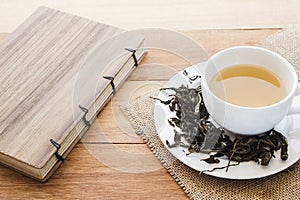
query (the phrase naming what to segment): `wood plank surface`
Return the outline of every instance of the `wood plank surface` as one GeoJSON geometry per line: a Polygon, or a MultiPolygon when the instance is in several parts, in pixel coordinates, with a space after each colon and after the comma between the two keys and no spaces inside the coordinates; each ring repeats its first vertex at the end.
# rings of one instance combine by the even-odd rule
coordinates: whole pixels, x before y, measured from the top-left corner
{"type": "Polygon", "coordinates": [[[179,30],[202,29],[224,29],[247,28],[266,28],[273,27],[277,28],[293,24],[300,23],[300,14],[299,10],[300,4],[299,0],[253,0],[249,1],[233,0],[222,1],[218,0],[168,0],[164,1],[158,0],[145,1],[135,0],[91,0],[87,1],[77,0],[62,0],[58,1],[48,0],[26,0],[26,3],[19,0],[2,0],[0,3],[0,32],[11,32],[39,6],[46,6],[68,12],[97,21],[107,23],[127,30],[144,28],[149,27],[173,29],[179,30]]]}
{"type": "MultiPolygon", "coordinates": [[[[112,101],[107,105],[91,128],[82,140],[75,148],[63,164],[49,181],[43,184],[19,174],[4,167],[0,166],[0,199],[9,199],[16,198],[29,199],[33,198],[40,199],[149,199],[187,199],[186,195],[173,179],[157,160],[140,137],[135,135],[134,130],[131,125],[124,116],[121,116],[120,106],[129,102],[134,98],[141,95],[149,90],[161,87],[167,80],[177,72],[187,67],[189,63],[187,63],[180,58],[176,60],[173,55],[163,54],[157,51],[150,51],[143,62],[119,91],[112,101]]],[[[248,30],[199,30],[185,31],[181,32],[203,46],[209,55],[224,48],[237,45],[253,45],[260,40],[280,30],[278,29],[252,29],[248,30]]],[[[6,34],[0,34],[0,38],[6,37],[6,34]]]]}

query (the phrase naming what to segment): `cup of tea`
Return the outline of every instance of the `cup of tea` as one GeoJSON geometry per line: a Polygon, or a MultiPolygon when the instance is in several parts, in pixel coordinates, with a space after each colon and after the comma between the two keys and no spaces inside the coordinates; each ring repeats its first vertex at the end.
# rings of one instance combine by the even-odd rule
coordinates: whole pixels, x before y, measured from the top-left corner
{"type": "Polygon", "coordinates": [[[298,77],[293,66],[284,58],[278,54],[269,50],[263,48],[252,46],[237,46],[220,51],[211,57],[206,64],[205,71],[201,80],[202,94],[205,105],[212,119],[225,129],[231,132],[244,135],[253,135],[262,133],[272,129],[288,114],[300,113],[300,98],[295,97],[300,94],[300,88],[298,82],[298,77]]]}

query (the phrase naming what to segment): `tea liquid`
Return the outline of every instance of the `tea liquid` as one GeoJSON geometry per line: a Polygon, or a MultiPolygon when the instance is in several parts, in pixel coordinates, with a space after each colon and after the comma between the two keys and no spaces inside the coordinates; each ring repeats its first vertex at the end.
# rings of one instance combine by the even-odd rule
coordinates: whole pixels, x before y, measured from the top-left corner
{"type": "Polygon", "coordinates": [[[281,81],[277,75],[271,71],[263,67],[254,65],[244,64],[236,65],[225,68],[215,75],[210,81],[209,86],[216,96],[230,103],[241,106],[248,107],[258,107],[267,106],[275,103],[281,100],[286,96],[286,92],[281,81]]]}

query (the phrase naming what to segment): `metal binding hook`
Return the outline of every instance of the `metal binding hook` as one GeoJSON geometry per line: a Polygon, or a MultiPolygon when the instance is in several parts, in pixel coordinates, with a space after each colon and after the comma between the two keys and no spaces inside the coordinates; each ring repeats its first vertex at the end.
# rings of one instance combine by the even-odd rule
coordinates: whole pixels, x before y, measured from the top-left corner
{"type": "Polygon", "coordinates": [[[89,110],[86,108],[80,105],[79,104],[79,108],[84,112],[83,118],[82,116],[83,122],[84,122],[86,126],[90,127],[91,126],[90,122],[86,119],[86,115],[88,114],[89,110]]]}
{"type": "Polygon", "coordinates": [[[114,82],[114,77],[108,76],[103,76],[103,78],[110,80],[110,83],[113,91],[113,95],[115,95],[116,91],[115,85],[114,82]]]}
{"type": "Polygon", "coordinates": [[[134,66],[138,67],[138,61],[135,54],[136,52],[136,50],[128,48],[126,48],[124,49],[132,53],[132,56],[134,60],[134,64],[135,62],[134,66]]]}
{"type": "Polygon", "coordinates": [[[64,159],[58,152],[61,147],[61,145],[53,140],[54,139],[50,139],[51,144],[56,148],[56,150],[55,155],[57,159],[63,162],[64,160],[64,159]]]}

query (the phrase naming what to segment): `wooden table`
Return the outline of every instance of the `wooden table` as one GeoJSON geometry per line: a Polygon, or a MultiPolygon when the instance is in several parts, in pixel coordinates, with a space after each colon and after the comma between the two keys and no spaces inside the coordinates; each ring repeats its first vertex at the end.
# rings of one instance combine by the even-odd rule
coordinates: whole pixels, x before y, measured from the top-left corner
{"type": "MultiPolygon", "coordinates": [[[[125,83],[111,102],[104,109],[95,123],[90,129],[82,140],[77,145],[63,164],[49,181],[43,184],[19,174],[7,168],[0,166],[0,199],[6,199],[19,198],[26,199],[30,198],[47,199],[164,199],[186,199],[187,197],[182,190],[154,156],[145,143],[140,137],[135,135],[133,128],[120,110],[119,106],[124,105],[136,97],[150,89],[160,87],[171,77],[179,71],[189,66],[189,63],[173,55],[150,50],[148,54],[141,64],[125,83]],[[122,154],[137,155],[132,158],[121,157],[117,150],[121,150],[122,154]],[[135,168],[135,166],[143,166],[143,162],[145,167],[135,168]],[[142,161],[142,165],[138,164],[142,161]]],[[[262,39],[280,30],[277,28],[269,29],[247,29],[243,30],[239,29],[231,30],[201,30],[181,31],[181,33],[191,38],[204,47],[210,55],[224,48],[239,45],[254,45],[262,39]]],[[[2,33],[0,39],[3,39],[8,34],[2,33]]]]}

